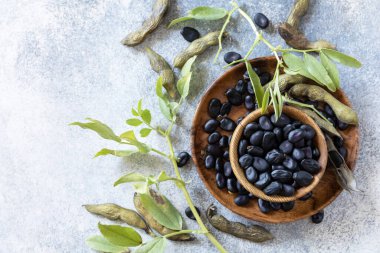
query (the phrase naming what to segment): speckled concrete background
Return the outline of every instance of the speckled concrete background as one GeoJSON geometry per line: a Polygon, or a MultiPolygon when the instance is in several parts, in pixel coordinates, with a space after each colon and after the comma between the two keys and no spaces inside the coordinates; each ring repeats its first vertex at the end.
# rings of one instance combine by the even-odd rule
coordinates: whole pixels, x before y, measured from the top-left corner
{"type": "MultiPolygon", "coordinates": [[[[143,52],[144,46],[150,46],[169,59],[188,45],[179,34],[180,25],[168,31],[163,25],[141,45],[134,48],[126,48],[119,44],[120,39],[138,25],[148,15],[152,1],[124,0],[115,1],[75,0],[56,0],[18,1],[2,0],[0,6],[0,129],[0,252],[91,252],[83,242],[87,236],[97,233],[96,225],[100,218],[88,214],[80,205],[87,203],[114,202],[128,207],[132,206],[130,188],[125,186],[114,188],[111,184],[122,174],[133,170],[148,173],[170,168],[170,164],[155,156],[133,156],[124,160],[112,157],[92,159],[93,154],[103,147],[116,147],[111,143],[101,140],[94,134],[66,124],[89,116],[106,122],[119,133],[127,128],[123,121],[130,116],[130,108],[143,96],[145,105],[154,111],[154,123],[162,123],[154,93],[155,73],[150,70],[148,61],[143,52]]],[[[358,70],[341,68],[343,86],[360,116],[361,128],[361,147],[356,174],[360,188],[365,190],[364,194],[343,194],[325,210],[325,221],[318,226],[305,219],[289,224],[265,225],[276,236],[275,240],[261,245],[241,240],[213,230],[216,236],[230,252],[379,252],[380,244],[379,192],[380,98],[378,68],[379,64],[380,38],[378,30],[380,2],[376,0],[326,0],[312,1],[311,10],[305,18],[303,27],[310,38],[322,37],[335,42],[343,52],[357,56],[365,66],[358,70]]],[[[183,106],[180,126],[174,130],[177,150],[190,150],[189,140],[191,119],[200,97],[209,84],[222,73],[222,59],[215,65],[210,64],[216,50],[212,49],[198,58],[189,101],[183,106]]],[[[258,1],[245,2],[244,8],[252,15],[256,12],[264,12],[274,24],[284,20],[293,1],[274,0],[258,1]]],[[[252,41],[250,30],[240,17],[235,16],[229,29],[231,37],[225,41],[225,52],[230,49],[244,53],[252,41]]],[[[190,191],[196,204],[203,209],[215,200],[205,189],[191,165],[183,169],[184,178],[192,181],[190,191]]],[[[228,1],[174,1],[164,23],[201,4],[229,7],[228,1]]],[[[167,252],[215,252],[213,246],[202,236],[194,243],[170,243],[167,252]]],[[[164,190],[179,210],[184,210],[186,206],[181,194],[167,183],[164,190]]],[[[186,25],[195,26],[204,34],[221,26],[221,22],[191,22],[186,25]]],[[[218,204],[221,213],[235,220],[247,223],[253,223],[237,216],[218,204]]],[[[265,33],[274,44],[283,44],[278,35],[265,33]]],[[[159,138],[149,136],[149,141],[158,148],[163,144],[159,138]]],[[[261,56],[269,54],[265,47],[259,47],[253,56],[261,56]]],[[[186,220],[189,228],[195,228],[195,222],[186,220]]]]}

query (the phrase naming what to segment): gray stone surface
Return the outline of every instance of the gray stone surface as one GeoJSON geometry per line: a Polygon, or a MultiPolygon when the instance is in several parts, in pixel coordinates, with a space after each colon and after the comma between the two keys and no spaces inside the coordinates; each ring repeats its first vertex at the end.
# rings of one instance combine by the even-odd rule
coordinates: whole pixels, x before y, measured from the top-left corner
{"type": "MultiPolygon", "coordinates": [[[[87,203],[114,202],[132,208],[131,188],[124,186],[113,188],[112,183],[122,174],[134,170],[146,173],[155,173],[163,169],[171,171],[170,164],[155,156],[133,156],[124,160],[112,157],[92,159],[93,154],[103,147],[117,147],[112,143],[102,140],[92,133],[68,126],[69,122],[91,117],[105,121],[119,133],[128,128],[123,121],[130,116],[130,109],[142,96],[145,105],[154,112],[153,122],[164,125],[154,94],[155,73],[151,71],[143,50],[144,46],[150,46],[169,59],[188,45],[179,34],[180,25],[168,30],[162,25],[143,44],[133,48],[126,48],[119,44],[120,39],[138,25],[148,15],[152,1],[124,0],[119,1],[65,0],[10,1],[2,0],[0,6],[0,95],[0,228],[0,252],[90,252],[83,241],[87,236],[98,233],[96,226],[99,218],[88,214],[80,205],[87,203]]],[[[378,252],[380,247],[379,188],[380,102],[379,77],[378,73],[379,65],[380,38],[378,29],[380,2],[376,0],[326,0],[312,1],[311,10],[305,18],[303,27],[310,38],[322,37],[335,42],[341,51],[358,57],[364,65],[360,70],[341,67],[343,87],[360,116],[361,148],[355,174],[363,194],[343,194],[325,210],[325,221],[319,225],[314,225],[307,219],[288,224],[264,225],[275,234],[276,240],[258,245],[210,229],[230,252],[378,252]]],[[[190,97],[181,110],[180,125],[174,130],[176,150],[189,150],[190,123],[199,99],[210,83],[223,72],[222,57],[215,66],[211,64],[216,49],[211,49],[198,58],[190,97]]],[[[259,11],[265,13],[275,25],[284,19],[293,1],[272,0],[268,1],[245,1],[244,7],[251,15],[259,11]]],[[[252,41],[250,27],[235,14],[228,32],[232,35],[224,43],[224,52],[231,49],[244,53],[252,41]]],[[[192,181],[189,189],[196,204],[203,209],[215,200],[204,187],[191,165],[183,169],[184,179],[192,181]]],[[[164,24],[199,4],[229,7],[228,1],[174,1],[164,24]]],[[[215,252],[213,246],[200,235],[194,243],[170,243],[166,252],[215,252]]],[[[180,192],[168,183],[162,188],[180,211],[187,206],[180,192]]],[[[221,22],[200,22],[190,21],[185,24],[195,26],[204,34],[221,26],[221,22]]],[[[237,216],[217,203],[221,213],[234,220],[249,223],[253,222],[237,216]]],[[[153,146],[164,148],[162,139],[152,136],[147,139],[153,146]]],[[[265,34],[273,44],[283,44],[278,34],[265,34]]],[[[268,50],[261,45],[252,56],[268,55],[268,50]]],[[[193,221],[186,220],[188,227],[197,228],[193,221]]]]}

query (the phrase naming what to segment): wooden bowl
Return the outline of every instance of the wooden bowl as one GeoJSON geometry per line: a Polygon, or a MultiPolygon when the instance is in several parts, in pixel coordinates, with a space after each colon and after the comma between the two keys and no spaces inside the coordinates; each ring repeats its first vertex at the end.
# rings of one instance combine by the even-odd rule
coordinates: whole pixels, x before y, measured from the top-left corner
{"type": "MultiPolygon", "coordinates": [[[[287,212],[281,211],[274,211],[267,214],[261,213],[258,207],[256,198],[252,200],[245,206],[239,206],[235,205],[234,200],[237,194],[229,194],[227,189],[219,189],[216,185],[215,175],[217,171],[205,168],[203,157],[203,151],[206,147],[208,134],[203,129],[204,123],[210,118],[207,111],[208,105],[211,98],[217,98],[224,102],[227,100],[224,94],[227,89],[234,87],[237,81],[241,79],[246,69],[244,64],[239,64],[229,69],[224,73],[210,86],[201,99],[194,115],[191,132],[192,157],[197,169],[198,174],[206,187],[209,191],[220,203],[233,212],[246,218],[257,221],[272,223],[279,223],[290,222],[309,217],[314,214],[323,209],[333,201],[342,191],[341,187],[337,184],[336,177],[332,169],[327,165],[325,172],[319,183],[313,190],[313,196],[306,201],[297,200],[293,209],[287,212]]],[[[353,170],[357,159],[359,144],[359,138],[358,127],[354,126],[350,126],[344,131],[339,131],[344,139],[346,148],[348,153],[346,162],[350,169],[353,170]]],[[[263,57],[254,59],[250,61],[253,67],[258,67],[264,71],[271,73],[273,77],[277,62],[275,57],[263,57]]],[[[231,119],[236,120],[247,112],[244,106],[239,106],[232,109],[229,115],[231,119]]],[[[345,95],[342,90],[339,90],[332,95],[345,104],[351,106],[349,100],[345,95]]],[[[218,131],[222,134],[228,134],[220,129],[218,131]]]]}
{"type": "MultiPolygon", "coordinates": [[[[245,175],[244,169],[240,167],[239,163],[238,150],[239,143],[243,132],[246,125],[256,120],[264,114],[261,113],[261,109],[256,110],[247,115],[242,122],[238,125],[233,134],[232,137],[229,150],[230,154],[230,160],[233,171],[237,179],[244,187],[248,191],[257,197],[272,202],[287,202],[296,200],[313,190],[324,174],[327,163],[328,157],[327,147],[324,135],[316,123],[307,115],[301,111],[293,107],[288,106],[284,106],[282,112],[291,118],[311,126],[315,130],[316,134],[313,141],[315,145],[320,151],[320,155],[319,159],[320,169],[319,173],[315,174],[312,183],[308,186],[297,189],[294,196],[287,197],[281,196],[272,196],[266,195],[263,191],[256,187],[248,181],[245,175]]],[[[269,107],[267,114],[272,114],[274,111],[273,107],[269,107]]]]}

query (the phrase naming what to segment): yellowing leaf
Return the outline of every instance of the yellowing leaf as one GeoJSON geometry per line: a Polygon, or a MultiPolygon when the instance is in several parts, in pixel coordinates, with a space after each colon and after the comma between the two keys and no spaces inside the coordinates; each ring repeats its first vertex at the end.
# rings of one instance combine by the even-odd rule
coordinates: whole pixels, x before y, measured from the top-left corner
{"type": "Polygon", "coordinates": [[[89,129],[94,131],[103,138],[106,139],[113,140],[117,142],[119,142],[121,141],[119,137],[115,134],[111,128],[105,124],[97,120],[90,118],[86,118],[89,122],[86,123],[76,122],[71,123],[70,125],[75,125],[79,126],[84,129],[89,129]]]}
{"type": "Polygon", "coordinates": [[[130,155],[138,152],[138,150],[113,150],[105,148],[103,148],[103,149],[96,153],[96,155],[94,157],[109,155],[113,155],[119,157],[125,157],[130,156],[130,155]]]}
{"type": "Polygon", "coordinates": [[[130,173],[129,173],[119,178],[114,184],[114,186],[116,186],[120,184],[126,183],[137,182],[145,182],[147,178],[147,177],[140,173],[134,172],[130,173]]]}

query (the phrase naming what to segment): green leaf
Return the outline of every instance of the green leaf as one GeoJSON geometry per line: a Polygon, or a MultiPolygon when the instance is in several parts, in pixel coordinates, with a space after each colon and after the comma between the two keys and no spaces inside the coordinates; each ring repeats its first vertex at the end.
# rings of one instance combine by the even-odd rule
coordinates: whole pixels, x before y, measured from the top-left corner
{"type": "Polygon", "coordinates": [[[167,244],[167,239],[164,237],[157,237],[149,241],[141,245],[141,246],[134,251],[134,253],[163,253],[167,244]]]}
{"type": "Polygon", "coordinates": [[[320,56],[321,62],[328,73],[336,88],[337,89],[341,88],[340,87],[340,83],[339,72],[335,64],[322,52],[321,51],[320,56]]]}
{"type": "Polygon", "coordinates": [[[192,17],[186,16],[185,17],[181,17],[173,20],[169,23],[168,28],[170,28],[174,25],[181,22],[193,19],[192,17]]]}
{"type": "Polygon", "coordinates": [[[165,171],[162,171],[153,181],[157,182],[158,183],[166,181],[174,181],[180,184],[185,185],[185,182],[184,181],[177,178],[168,176],[165,171]]]}
{"type": "Polygon", "coordinates": [[[269,89],[270,94],[272,103],[273,103],[274,113],[275,111],[275,115],[276,121],[279,117],[279,107],[278,105],[277,98],[274,94],[273,90],[271,89],[269,89]]]}
{"type": "Polygon", "coordinates": [[[265,113],[267,110],[269,103],[269,96],[270,94],[269,89],[267,89],[264,94],[262,102],[262,106],[261,109],[262,113],[265,113]]]}
{"type": "Polygon", "coordinates": [[[148,128],[144,128],[140,130],[140,136],[142,137],[146,137],[151,133],[152,129],[148,128]]]}
{"type": "Polygon", "coordinates": [[[106,240],[104,237],[97,235],[93,236],[92,236],[86,239],[86,244],[92,249],[98,251],[110,253],[116,253],[129,252],[129,251],[128,247],[124,247],[115,245],[106,240]]]}
{"type": "Polygon", "coordinates": [[[79,126],[84,129],[89,129],[94,131],[100,136],[105,139],[113,140],[117,142],[119,142],[121,141],[119,137],[115,134],[111,128],[105,124],[97,120],[89,118],[86,118],[86,119],[91,122],[86,123],[76,122],[71,123],[70,125],[75,125],[79,126]]]}
{"type": "Polygon", "coordinates": [[[141,118],[148,124],[152,123],[151,122],[151,114],[149,110],[147,109],[145,109],[141,114],[141,118]]]}
{"type": "Polygon", "coordinates": [[[177,89],[179,93],[183,99],[187,97],[188,96],[190,84],[192,74],[191,72],[187,74],[187,75],[180,78],[177,83],[177,89]]]}
{"type": "Polygon", "coordinates": [[[256,101],[257,101],[260,108],[262,108],[263,104],[264,89],[263,88],[260,82],[260,80],[256,73],[254,72],[250,63],[246,60],[245,61],[246,66],[249,76],[249,77],[255,93],[256,101]]]}
{"type": "Polygon", "coordinates": [[[335,50],[329,49],[322,49],[321,51],[327,55],[330,59],[334,60],[334,61],[347,66],[356,68],[360,68],[362,64],[359,61],[352,57],[348,55],[342,53],[335,50]]]}
{"type": "Polygon", "coordinates": [[[136,138],[133,130],[128,130],[130,131],[127,131],[121,134],[120,137],[122,139],[129,141],[133,143],[134,143],[138,140],[136,138]]]}
{"type": "Polygon", "coordinates": [[[132,119],[128,119],[126,122],[128,125],[133,126],[138,126],[142,124],[142,121],[136,118],[130,118],[132,119]]]}
{"type": "Polygon", "coordinates": [[[130,110],[132,111],[132,115],[135,116],[139,116],[138,112],[133,108],[130,110]]]}
{"type": "Polygon", "coordinates": [[[204,20],[217,20],[222,18],[226,16],[228,12],[228,11],[222,8],[218,8],[205,6],[199,6],[189,11],[187,16],[178,18],[171,21],[167,28],[169,28],[178,23],[189,20],[193,19],[204,20]]]}
{"type": "Polygon", "coordinates": [[[103,148],[103,149],[96,153],[94,157],[109,155],[113,155],[119,157],[125,157],[130,156],[130,155],[138,152],[138,150],[113,150],[105,148],[103,148]]]}
{"type": "Polygon", "coordinates": [[[150,193],[145,194],[141,194],[141,203],[153,217],[157,222],[166,227],[175,230],[182,230],[182,217],[178,211],[165,196],[161,195],[154,191],[150,189],[150,193]]]}
{"type": "Polygon", "coordinates": [[[189,11],[189,16],[195,19],[202,20],[217,20],[223,18],[227,15],[228,11],[223,8],[210,7],[206,6],[199,6],[189,11]]]}
{"type": "Polygon", "coordinates": [[[170,109],[167,102],[163,99],[159,97],[159,107],[163,115],[170,121],[172,120],[172,116],[170,110],[170,109]]]}
{"type": "Polygon", "coordinates": [[[191,72],[191,68],[193,64],[197,57],[196,55],[192,57],[188,60],[186,62],[184,65],[181,70],[181,77],[183,77],[190,73],[191,72]]]}
{"type": "Polygon", "coordinates": [[[162,78],[161,76],[157,79],[156,86],[156,94],[157,96],[165,101],[168,101],[167,97],[166,97],[162,91],[163,87],[162,78]]]}
{"type": "Polygon", "coordinates": [[[142,112],[142,100],[141,98],[138,102],[137,109],[138,113],[141,114],[142,112]]]}
{"type": "Polygon", "coordinates": [[[98,225],[99,229],[102,234],[107,240],[113,244],[120,246],[130,247],[134,247],[139,245],[143,242],[141,237],[133,228],[129,227],[125,227],[117,225],[104,225],[99,223],[98,225]]]}
{"type": "Polygon", "coordinates": [[[314,57],[306,53],[304,53],[304,60],[306,67],[310,74],[316,78],[319,82],[323,84],[330,90],[334,92],[336,90],[333,81],[332,81],[323,65],[314,57]]]}
{"type": "Polygon", "coordinates": [[[114,184],[114,186],[115,186],[126,183],[137,182],[145,182],[147,178],[147,177],[142,174],[134,172],[130,173],[129,173],[119,178],[114,184]]]}

